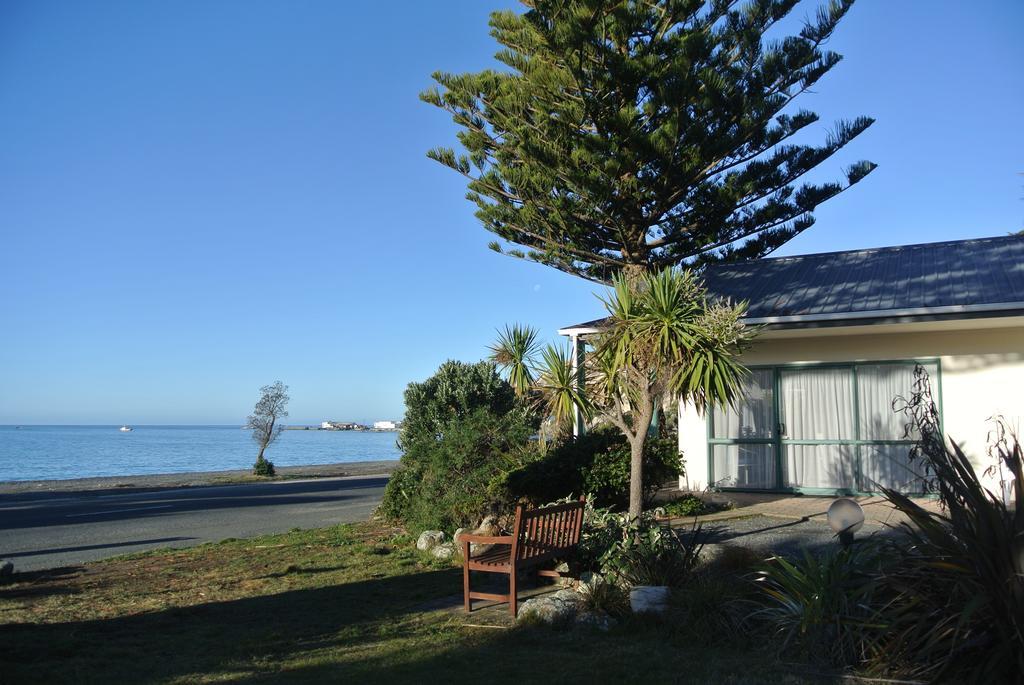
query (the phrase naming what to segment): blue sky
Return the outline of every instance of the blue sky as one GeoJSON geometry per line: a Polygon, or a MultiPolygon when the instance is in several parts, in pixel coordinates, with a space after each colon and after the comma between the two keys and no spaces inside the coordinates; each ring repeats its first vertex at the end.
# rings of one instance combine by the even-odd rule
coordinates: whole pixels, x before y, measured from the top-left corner
{"type": "MultiPolygon", "coordinates": [[[[550,269],[496,255],[485,248],[491,236],[475,223],[462,179],[425,158],[427,148],[453,141],[454,129],[446,116],[416,99],[434,70],[465,71],[490,66],[496,48],[487,32],[487,11],[503,6],[479,0],[389,3],[227,1],[9,1],[0,5],[0,423],[235,423],[245,418],[261,385],[280,378],[291,386],[293,421],[399,417],[406,383],[425,378],[445,359],[479,360],[498,325],[528,321],[553,337],[558,326],[600,314],[592,285],[550,269]]],[[[866,181],[819,209],[818,223],[777,255],[997,235],[1024,228],[1024,68],[1024,3],[863,0],[853,10],[829,45],[846,59],[799,104],[822,114],[819,141],[828,121],[868,113],[878,122],[823,170],[831,178],[849,161],[866,158],[881,165],[866,181]]],[[[816,4],[806,2],[796,13],[811,15],[816,4]]]]}

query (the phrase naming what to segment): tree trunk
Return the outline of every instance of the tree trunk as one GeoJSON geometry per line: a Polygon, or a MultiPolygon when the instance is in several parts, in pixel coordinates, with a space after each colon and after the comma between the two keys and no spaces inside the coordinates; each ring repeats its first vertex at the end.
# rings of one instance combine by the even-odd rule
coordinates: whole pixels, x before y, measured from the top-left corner
{"type": "Polygon", "coordinates": [[[257,459],[257,463],[262,462],[265,450],[269,444],[273,437],[274,427],[277,419],[272,417],[269,429],[263,437],[257,459]]]}
{"type": "Polygon", "coordinates": [[[631,452],[629,503],[629,515],[631,519],[636,519],[641,515],[643,508],[643,455],[647,434],[646,429],[638,432],[636,439],[630,440],[631,452]]]}
{"type": "Polygon", "coordinates": [[[631,519],[639,518],[643,510],[643,458],[644,448],[649,435],[658,395],[641,395],[639,410],[635,416],[635,422],[632,434],[626,433],[631,447],[631,455],[629,513],[631,519]]]}
{"type": "Polygon", "coordinates": [[[632,288],[636,288],[642,283],[644,278],[650,273],[645,265],[637,264],[629,264],[623,267],[621,271],[626,281],[632,288]]]}

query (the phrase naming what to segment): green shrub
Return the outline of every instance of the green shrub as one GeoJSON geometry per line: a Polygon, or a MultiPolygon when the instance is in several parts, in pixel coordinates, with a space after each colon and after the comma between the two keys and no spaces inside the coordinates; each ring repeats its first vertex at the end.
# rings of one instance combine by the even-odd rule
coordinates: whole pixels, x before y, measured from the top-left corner
{"type": "MultiPolygon", "coordinates": [[[[628,443],[615,427],[603,426],[551,448],[506,476],[502,485],[512,497],[526,499],[534,503],[552,501],[574,494],[587,493],[595,506],[623,508],[628,504],[628,496],[630,469],[630,452],[628,443]]],[[[644,457],[644,493],[647,504],[665,482],[682,474],[676,439],[672,438],[652,438],[646,442],[644,457]]]]}
{"type": "Polygon", "coordinates": [[[661,525],[646,516],[622,526],[618,541],[601,557],[602,572],[623,583],[634,586],[643,585],[681,587],[690,579],[699,559],[700,552],[707,537],[698,525],[686,533],[661,525]]]}
{"type": "Polygon", "coordinates": [[[663,505],[666,515],[674,517],[685,517],[698,516],[714,512],[717,508],[707,503],[697,495],[691,494],[686,494],[679,498],[663,505]]]}
{"type": "Polygon", "coordinates": [[[253,474],[257,476],[262,476],[271,477],[275,475],[275,468],[274,463],[260,456],[253,466],[253,474]]]}
{"type": "Polygon", "coordinates": [[[469,364],[448,361],[434,375],[423,383],[411,383],[405,393],[406,415],[398,441],[404,453],[399,466],[389,480],[380,509],[383,515],[403,522],[414,530],[433,528],[448,530],[473,524],[482,516],[502,506],[506,494],[490,485],[496,476],[518,462],[515,455],[526,448],[538,424],[533,413],[518,403],[510,385],[499,377],[492,363],[469,364]]]}
{"type": "MultiPolygon", "coordinates": [[[[630,448],[624,440],[607,449],[595,453],[592,463],[583,473],[585,492],[591,493],[599,503],[625,508],[628,504],[628,496],[630,477],[630,448]]],[[[645,445],[643,463],[644,505],[649,506],[658,490],[670,479],[677,479],[681,472],[681,461],[676,438],[649,438],[645,445]]]]}

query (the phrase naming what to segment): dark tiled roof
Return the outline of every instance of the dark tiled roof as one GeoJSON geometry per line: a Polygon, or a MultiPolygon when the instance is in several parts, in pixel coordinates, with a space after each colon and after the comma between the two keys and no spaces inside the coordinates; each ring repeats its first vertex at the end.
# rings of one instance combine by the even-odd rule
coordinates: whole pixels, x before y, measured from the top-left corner
{"type": "MultiPolygon", "coordinates": [[[[745,262],[713,265],[705,274],[706,287],[715,296],[749,303],[748,318],[758,320],[782,317],[841,318],[885,317],[889,314],[914,317],[928,315],[930,309],[951,314],[977,308],[1019,313],[1024,309],[1024,235],[1009,236],[762,259],[745,262]]],[[[601,319],[569,328],[588,328],[599,326],[601,319]]]]}
{"type": "Polygon", "coordinates": [[[1024,236],[1011,236],[764,259],[710,267],[705,275],[706,286],[714,295],[736,301],[749,301],[749,318],[852,314],[928,308],[970,307],[1011,303],[1024,303],[1024,236]]]}

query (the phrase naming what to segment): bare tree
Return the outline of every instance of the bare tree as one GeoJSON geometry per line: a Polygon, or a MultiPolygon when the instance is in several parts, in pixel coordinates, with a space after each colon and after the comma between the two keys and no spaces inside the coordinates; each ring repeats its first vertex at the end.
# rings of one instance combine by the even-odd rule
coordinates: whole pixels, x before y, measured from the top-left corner
{"type": "Polygon", "coordinates": [[[253,439],[259,446],[259,451],[257,459],[254,465],[254,474],[270,476],[274,475],[274,464],[264,458],[264,452],[277,437],[283,429],[285,425],[280,421],[287,417],[288,413],[285,408],[290,398],[287,394],[288,386],[284,385],[280,380],[271,385],[263,386],[260,391],[261,395],[255,406],[253,414],[248,417],[246,428],[253,430],[253,439]]]}

